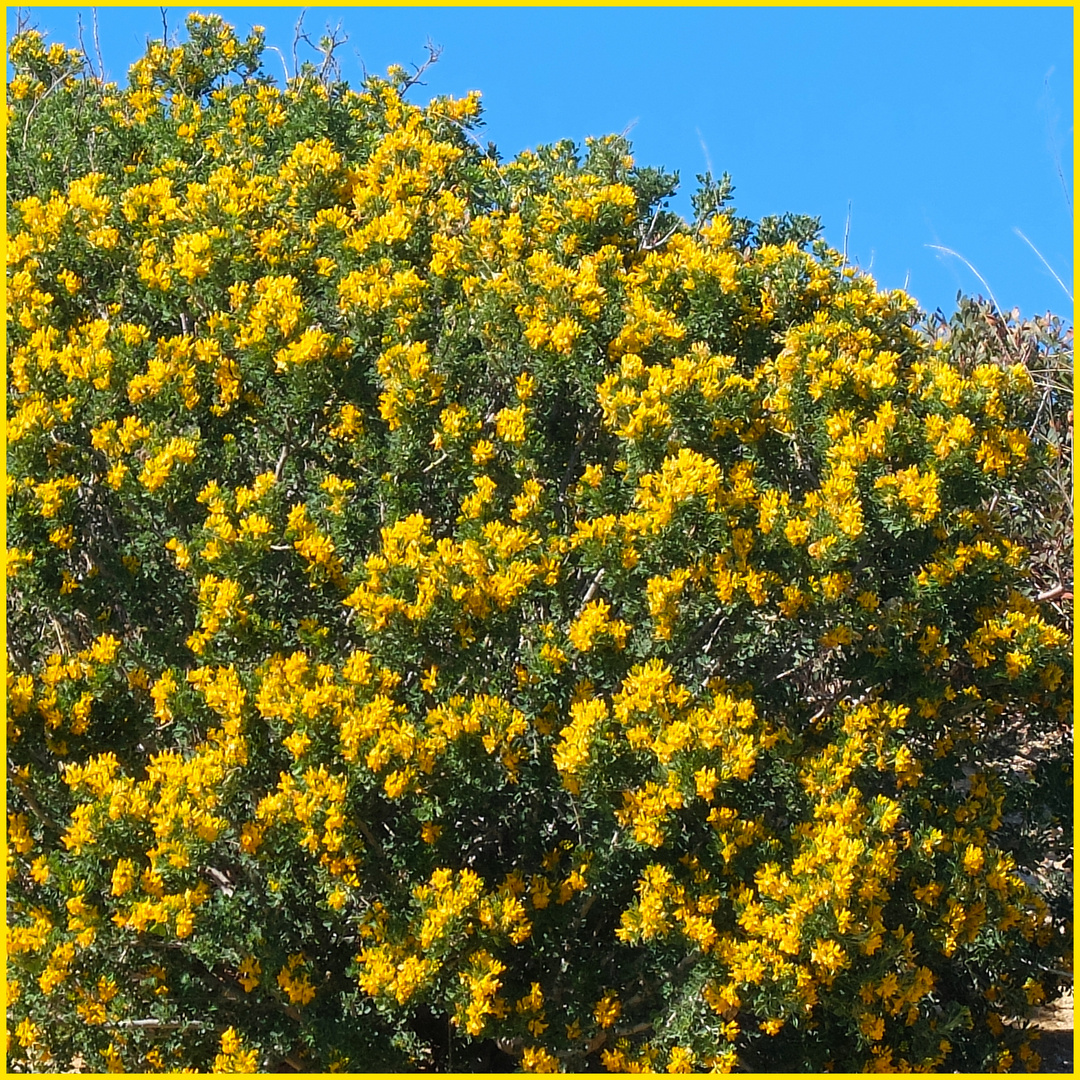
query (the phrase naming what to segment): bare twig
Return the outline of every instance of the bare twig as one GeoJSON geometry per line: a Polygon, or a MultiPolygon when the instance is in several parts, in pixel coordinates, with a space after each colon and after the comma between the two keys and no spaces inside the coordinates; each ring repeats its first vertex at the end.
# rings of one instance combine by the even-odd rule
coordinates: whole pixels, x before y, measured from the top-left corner
{"type": "Polygon", "coordinates": [[[99,77],[95,73],[92,60],[85,46],[83,39],[83,31],[81,13],[77,14],[77,36],[80,50],[92,76],[96,79],[99,77]]]}
{"type": "Polygon", "coordinates": [[[380,857],[385,858],[385,851],[368,826],[362,819],[356,818],[355,823],[366,840],[377,853],[380,857]]]}
{"type": "Polygon", "coordinates": [[[428,51],[428,58],[421,66],[412,65],[415,70],[414,75],[409,78],[402,87],[401,94],[405,93],[414,85],[424,85],[421,81],[421,77],[428,68],[437,63],[443,51],[443,47],[434,45],[429,37],[425,45],[428,51]]]}
{"type": "Polygon", "coordinates": [[[28,112],[26,120],[24,124],[24,130],[22,140],[22,151],[25,153],[30,122],[39,105],[59,86],[63,84],[63,78],[58,76],[51,85],[34,103],[28,112]]]}
{"type": "Polygon", "coordinates": [[[15,785],[24,801],[41,823],[54,832],[61,835],[64,831],[60,825],[52,819],[42,807],[27,785],[9,765],[9,781],[15,785]]]}
{"type": "Polygon", "coordinates": [[[853,710],[858,708],[868,700],[873,694],[873,689],[865,691],[856,698],[852,698],[848,692],[837,695],[826,701],[810,719],[810,723],[815,723],[822,719],[831,712],[831,710],[842,704],[846,704],[853,710]]]}
{"type": "Polygon", "coordinates": [[[334,55],[337,48],[348,41],[348,35],[342,32],[341,23],[332,30],[327,24],[325,36],[316,43],[303,29],[303,19],[307,9],[301,13],[294,29],[294,37],[292,49],[295,77],[299,77],[300,69],[297,45],[302,41],[322,56],[322,61],[314,76],[325,86],[328,82],[328,74],[339,80],[341,73],[340,65],[334,55]]]}
{"type": "Polygon", "coordinates": [[[1072,599],[1072,593],[1068,591],[1065,585],[1059,584],[1037,595],[1036,600],[1040,602],[1047,602],[1059,599],[1072,599]]]}
{"type": "Polygon", "coordinates": [[[650,243],[643,243],[643,246],[638,250],[647,251],[657,250],[665,245],[678,230],[681,223],[677,221],[661,239],[650,243]]]}
{"type": "Polygon", "coordinates": [[[235,886],[229,877],[214,867],[209,866],[205,868],[207,875],[211,877],[218,885],[227,897],[231,897],[235,890],[235,886]]]}
{"type": "Polygon", "coordinates": [[[306,9],[302,9],[296,23],[294,30],[294,37],[292,45],[292,51],[294,78],[298,77],[300,69],[297,48],[300,41],[305,38],[302,30],[304,17],[306,13],[306,9]]]}
{"type": "Polygon", "coordinates": [[[843,247],[843,261],[842,265],[846,268],[848,260],[848,244],[852,213],[852,203],[849,199],[847,209],[847,213],[845,223],[843,247]]]}
{"type": "Polygon", "coordinates": [[[272,45],[267,45],[266,48],[276,53],[281,61],[286,85],[287,85],[290,80],[289,74],[285,58],[280,48],[272,45]]]}
{"type": "Polygon", "coordinates": [[[154,1031],[201,1030],[207,1026],[202,1021],[167,1021],[154,1018],[142,1018],[140,1019],[123,1019],[106,1023],[106,1027],[134,1029],[154,1031]]]}
{"type": "Polygon", "coordinates": [[[642,233],[638,250],[641,251],[646,250],[649,238],[651,236],[653,228],[661,211],[659,207],[657,207],[647,228],[642,233]]]}
{"type": "Polygon", "coordinates": [[[705,158],[707,173],[710,178],[713,176],[714,172],[710,155],[704,138],[699,128],[695,128],[699,141],[701,147],[705,158]]]}
{"type": "Polygon", "coordinates": [[[281,478],[285,464],[289,455],[289,446],[287,444],[282,447],[274,472],[274,478],[275,482],[279,482],[281,478]]]}
{"type": "Polygon", "coordinates": [[[592,599],[605,575],[605,570],[602,566],[597,572],[586,592],[581,602],[577,615],[579,616],[591,599],[592,599]]]}
{"type": "MultiPolygon", "coordinates": [[[[1048,133],[1051,146],[1051,153],[1067,205],[1071,216],[1072,208],[1071,198],[1065,176],[1062,168],[1060,151],[1054,132],[1054,122],[1056,115],[1047,115],[1047,121],[1048,133]]],[[[1052,98],[1049,83],[1050,76],[1055,69],[1051,67],[1044,78],[1044,87],[1047,97],[1052,98]]]]}
{"type": "Polygon", "coordinates": [[[340,65],[334,55],[336,49],[348,41],[348,35],[343,33],[341,37],[337,36],[342,32],[340,23],[332,32],[327,25],[327,35],[320,42],[319,48],[324,54],[324,58],[318,74],[320,81],[325,82],[327,72],[332,72],[336,79],[340,79],[341,73],[340,65]]]}
{"type": "Polygon", "coordinates": [[[93,34],[95,49],[101,74],[101,81],[104,85],[105,79],[105,68],[100,44],[97,14],[97,10],[95,7],[92,11],[92,18],[93,34]]]}
{"type": "Polygon", "coordinates": [[[1073,301],[1073,296],[1062,280],[1035,246],[1018,227],[1014,227],[1013,231],[1024,240],[1055,279],[1065,293],[1071,304],[1073,301]]]}
{"type": "Polygon", "coordinates": [[[989,285],[970,262],[956,251],[942,245],[932,244],[928,244],[924,246],[940,251],[958,258],[978,279],[987,291],[988,296],[995,308],[1000,311],[1001,309],[989,285]]]}

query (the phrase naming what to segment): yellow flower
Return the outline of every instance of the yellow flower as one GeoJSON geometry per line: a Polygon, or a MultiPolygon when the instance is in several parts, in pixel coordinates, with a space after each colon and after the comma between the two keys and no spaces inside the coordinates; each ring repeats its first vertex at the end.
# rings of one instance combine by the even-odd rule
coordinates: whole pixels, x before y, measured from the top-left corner
{"type": "Polygon", "coordinates": [[[523,372],[516,378],[515,389],[516,393],[520,401],[524,402],[529,400],[535,392],[537,384],[536,379],[528,372],[523,372]]]}
{"type": "Polygon", "coordinates": [[[64,269],[57,273],[58,280],[62,283],[67,291],[73,294],[78,292],[82,284],[78,276],[69,270],[64,269]]]}
{"type": "Polygon", "coordinates": [[[178,236],[173,243],[173,264],[178,273],[189,282],[205,276],[209,271],[212,259],[211,245],[213,239],[225,236],[221,229],[215,228],[207,232],[199,232],[178,236]]]}
{"type": "Polygon", "coordinates": [[[196,444],[194,439],[182,437],[174,437],[156,454],[147,460],[139,477],[141,483],[150,491],[156,491],[164,485],[176,463],[190,463],[196,458],[196,444]]]}
{"type": "Polygon", "coordinates": [[[250,992],[258,986],[262,969],[259,960],[252,956],[248,956],[243,959],[238,970],[238,978],[246,993],[250,992]]]}
{"type": "Polygon", "coordinates": [[[922,474],[918,467],[914,465],[906,469],[879,478],[874,486],[880,490],[893,489],[894,494],[890,498],[898,499],[908,507],[917,521],[924,523],[929,522],[939,514],[941,509],[939,476],[932,467],[922,474]]]}
{"type": "Polygon", "coordinates": [[[713,792],[719,781],[716,771],[711,767],[703,767],[694,773],[696,789],[698,796],[708,801],[712,799],[713,792]]]}
{"type": "Polygon", "coordinates": [[[666,1068],[668,1073],[675,1073],[692,1072],[695,1058],[694,1052],[688,1048],[675,1046],[670,1051],[668,1064],[666,1068]]]}
{"type": "Polygon", "coordinates": [[[981,871],[985,863],[985,853],[982,848],[973,844],[968,844],[963,855],[963,865],[965,873],[969,875],[973,875],[981,871]]]}
{"type": "Polygon", "coordinates": [[[494,444],[489,440],[484,439],[476,441],[471,450],[471,456],[474,463],[479,465],[483,465],[492,460],[495,455],[495,449],[494,444]]]}
{"type": "Polygon", "coordinates": [[[525,418],[528,409],[524,403],[513,409],[504,408],[495,415],[496,433],[501,440],[515,445],[523,442],[525,438],[525,418]]]}
{"type": "Polygon", "coordinates": [[[569,629],[568,636],[571,643],[579,652],[587,652],[592,649],[597,638],[601,636],[609,637],[616,650],[624,649],[630,627],[628,623],[610,618],[610,605],[604,600],[593,600],[586,605],[569,629]]]}
{"type": "Polygon", "coordinates": [[[292,366],[299,366],[316,362],[328,355],[333,340],[330,334],[315,328],[308,328],[296,341],[275,353],[275,366],[280,371],[286,371],[292,366]]]}
{"type": "Polygon", "coordinates": [[[788,540],[793,546],[798,546],[806,542],[810,531],[810,523],[805,518],[790,518],[785,527],[785,535],[788,540]]]}
{"type": "Polygon", "coordinates": [[[307,973],[301,970],[300,975],[296,974],[297,969],[303,965],[304,958],[302,953],[291,955],[288,959],[286,964],[277,975],[277,984],[286,994],[293,1005],[305,1005],[311,1002],[317,994],[310,982],[307,973]]]}
{"type": "Polygon", "coordinates": [[[573,775],[582,771],[588,763],[595,731],[602,726],[608,715],[608,707],[602,699],[574,701],[571,706],[571,723],[562,729],[559,742],[555,745],[553,757],[556,767],[561,773],[573,775]]]}
{"type": "Polygon", "coordinates": [[[29,1048],[34,1047],[41,1037],[42,1033],[40,1028],[36,1025],[27,1017],[22,1020],[15,1030],[15,1036],[22,1047],[29,1048]]]}
{"type": "Polygon", "coordinates": [[[558,1058],[542,1047],[526,1047],[522,1053],[522,1070],[528,1072],[556,1072],[560,1071],[558,1058]]]}
{"type": "Polygon", "coordinates": [[[593,1012],[594,1019],[601,1028],[612,1028],[622,1013],[622,1006],[615,991],[606,991],[602,998],[597,1002],[593,1012]]]}
{"type": "Polygon", "coordinates": [[[811,951],[811,958],[814,963],[824,969],[827,974],[832,975],[847,965],[848,961],[846,954],[840,945],[833,941],[825,939],[818,939],[811,951]]]}
{"type": "Polygon", "coordinates": [[[860,1029],[866,1037],[872,1041],[878,1041],[882,1039],[884,1035],[885,1027],[884,1020],[880,1017],[868,1013],[860,1017],[859,1023],[860,1029]]]}
{"type": "Polygon", "coordinates": [[[476,492],[472,495],[466,497],[462,502],[462,514],[467,518],[477,518],[481,516],[485,507],[489,502],[497,489],[497,484],[491,477],[485,475],[473,478],[473,482],[476,492]]]}
{"type": "Polygon", "coordinates": [[[221,1052],[214,1058],[213,1071],[219,1073],[252,1073],[257,1071],[259,1060],[258,1051],[254,1049],[245,1049],[243,1039],[231,1025],[221,1036],[220,1041],[221,1052]]]}

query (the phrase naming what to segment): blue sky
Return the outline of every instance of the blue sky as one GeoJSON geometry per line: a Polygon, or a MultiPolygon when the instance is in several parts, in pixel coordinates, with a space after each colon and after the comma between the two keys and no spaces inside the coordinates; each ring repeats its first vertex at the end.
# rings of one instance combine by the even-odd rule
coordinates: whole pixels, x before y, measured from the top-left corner
{"type": "MultiPolygon", "coordinates": [[[[1072,303],[1020,231],[1073,292],[1073,10],[1069,7],[944,8],[522,7],[399,7],[308,8],[303,25],[313,38],[337,24],[350,38],[339,54],[346,79],[357,84],[364,69],[381,74],[390,63],[420,64],[429,39],[442,47],[441,59],[411,92],[413,99],[481,90],[487,127],[480,138],[495,142],[504,158],[542,143],[629,130],[637,162],[679,171],[682,186],[672,208],[688,217],[695,176],[707,168],[732,174],[737,211],[752,218],[792,211],[821,217],[826,239],[850,257],[886,288],[907,287],[925,310],[953,311],[957,292],[992,293],[1002,307],[1031,315],[1051,311],[1071,318],[1072,303]],[[972,265],[986,285],[961,260],[932,246],[952,249],[972,265]]],[[[108,75],[121,81],[148,38],[163,34],[159,7],[98,8],[99,35],[108,75]]],[[[166,8],[170,33],[180,32],[190,10],[219,13],[242,31],[260,23],[291,65],[296,6],[166,8]]],[[[75,45],[77,12],[90,44],[90,7],[24,7],[48,39],[75,45]]],[[[284,73],[278,55],[267,51],[267,68],[280,79],[284,73]]],[[[16,8],[7,8],[10,34],[16,8]]]]}

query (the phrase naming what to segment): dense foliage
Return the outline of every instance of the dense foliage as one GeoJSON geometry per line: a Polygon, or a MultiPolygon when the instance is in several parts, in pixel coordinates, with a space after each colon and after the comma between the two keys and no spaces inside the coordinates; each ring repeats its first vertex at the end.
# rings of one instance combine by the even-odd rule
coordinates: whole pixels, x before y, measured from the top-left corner
{"type": "Polygon", "coordinates": [[[1030,557],[1018,514],[1047,483],[1065,392],[1032,379],[1071,350],[1056,322],[1018,332],[1032,355],[975,347],[1001,319],[972,304],[952,323],[920,328],[915,302],[845,265],[802,217],[751,223],[734,215],[728,185],[704,178],[691,225],[664,210],[675,178],[635,165],[620,137],[537,149],[504,163],[477,144],[478,97],[410,105],[401,68],[353,90],[309,65],[280,89],[261,68],[261,34],[240,41],[218,18],[191,16],[186,44],[151,43],[123,89],[90,76],[81,55],[24,30],[10,44],[8,151],[8,1055],[12,1070],[340,1069],[1001,1070],[1039,1064],[1023,1019],[1069,979],[1069,896],[1041,865],[1049,832],[1070,828],[1070,647],[1053,537],[1030,557]],[[1025,772],[998,743],[1018,728],[1043,754],[1025,772]]]}

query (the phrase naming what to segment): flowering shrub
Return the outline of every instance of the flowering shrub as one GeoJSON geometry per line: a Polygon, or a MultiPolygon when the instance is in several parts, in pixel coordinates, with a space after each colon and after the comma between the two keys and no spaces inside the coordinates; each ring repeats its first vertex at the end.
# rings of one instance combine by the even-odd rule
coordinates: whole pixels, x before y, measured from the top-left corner
{"type": "Polygon", "coordinates": [[[801,218],[751,224],[733,214],[727,188],[706,180],[692,226],[663,211],[673,178],[635,165],[622,138],[541,148],[504,163],[475,147],[478,96],[410,105],[400,68],[354,91],[307,68],[280,90],[260,68],[261,34],[241,40],[216,17],[190,16],[186,45],[151,43],[123,89],[83,75],[80,55],[24,31],[10,45],[8,309],[8,1059],[13,1070],[497,1069],[556,1070],[1002,1070],[1039,1064],[1023,1019],[1067,980],[1071,930],[1021,822],[1070,781],[1067,762],[1029,777],[989,754],[987,737],[1022,718],[1032,742],[1070,727],[1070,650],[1061,612],[1036,596],[1026,553],[997,502],[1039,482],[1047,452],[1032,436],[1040,400],[1027,366],[993,354],[960,364],[954,337],[920,331],[914,301],[845,266],[801,218]]]}

